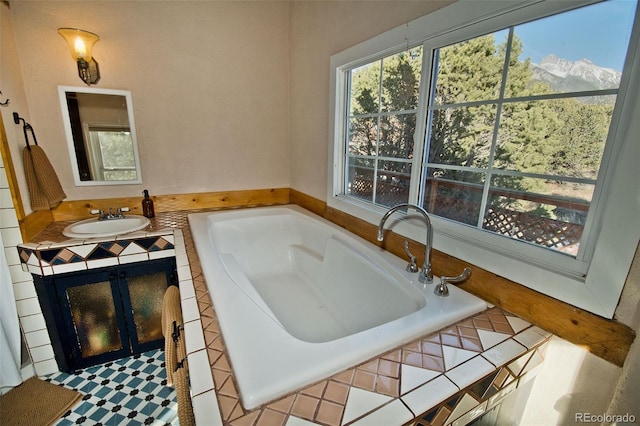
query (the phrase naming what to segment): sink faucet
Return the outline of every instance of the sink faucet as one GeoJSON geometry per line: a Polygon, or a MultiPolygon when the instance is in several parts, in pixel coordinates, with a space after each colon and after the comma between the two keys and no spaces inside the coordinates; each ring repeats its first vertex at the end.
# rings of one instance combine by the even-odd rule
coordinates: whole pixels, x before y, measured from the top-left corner
{"type": "Polygon", "coordinates": [[[391,208],[385,213],[380,222],[378,227],[377,240],[382,242],[384,239],[383,231],[386,220],[395,212],[400,209],[411,208],[422,214],[424,216],[427,226],[427,232],[425,256],[424,262],[419,275],[419,281],[423,283],[433,283],[433,277],[431,265],[431,256],[433,236],[433,232],[430,219],[426,211],[418,205],[407,203],[399,204],[391,208]]]}
{"type": "Polygon", "coordinates": [[[103,220],[123,219],[125,217],[123,213],[131,210],[127,207],[121,207],[123,208],[118,208],[115,214],[113,213],[113,209],[109,207],[108,213],[103,210],[93,209],[89,213],[98,215],[98,220],[102,221],[103,220]]]}

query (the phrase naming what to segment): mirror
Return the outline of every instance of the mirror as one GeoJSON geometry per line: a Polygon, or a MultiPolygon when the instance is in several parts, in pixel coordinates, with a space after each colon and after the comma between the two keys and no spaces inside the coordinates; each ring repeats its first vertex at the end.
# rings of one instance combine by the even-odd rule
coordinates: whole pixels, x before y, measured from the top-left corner
{"type": "Polygon", "coordinates": [[[77,87],[59,86],[59,94],[63,119],[74,178],[76,186],[99,185],[135,184],[142,183],[131,95],[130,91],[77,87]]]}

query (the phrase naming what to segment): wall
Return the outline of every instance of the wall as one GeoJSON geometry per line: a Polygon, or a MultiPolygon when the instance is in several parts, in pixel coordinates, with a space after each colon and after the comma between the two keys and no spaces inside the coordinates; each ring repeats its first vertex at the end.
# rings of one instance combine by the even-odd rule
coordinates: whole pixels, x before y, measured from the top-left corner
{"type": "MultiPolygon", "coordinates": [[[[289,5],[285,2],[102,2],[29,1],[11,2],[10,12],[30,114],[27,118],[56,170],[69,199],[92,199],[140,195],[144,187],[153,194],[192,193],[223,190],[286,187],[289,183],[288,87],[289,75],[289,5]],[[94,47],[94,55],[100,66],[102,78],[96,87],[131,90],[132,94],[144,184],[106,187],[74,187],[57,92],[57,85],[82,86],[66,42],[57,32],[58,27],[76,27],[97,33],[102,38],[94,47]]],[[[13,157],[18,159],[23,142],[22,136],[10,139],[13,157]]],[[[13,52],[3,50],[2,57],[12,57],[13,52]]],[[[25,186],[21,185],[23,200],[28,193],[25,186]]],[[[22,176],[23,172],[18,161],[16,174],[22,176]]],[[[26,116],[26,107],[15,110],[26,116]]],[[[3,94],[13,95],[3,86],[3,94]]],[[[25,201],[25,208],[29,214],[29,203],[25,201]]]]}
{"type": "MultiPolygon", "coordinates": [[[[26,181],[22,167],[22,150],[24,138],[22,132],[22,126],[14,125],[12,111],[19,111],[24,120],[31,121],[21,73],[21,69],[16,48],[16,41],[14,36],[9,7],[3,2],[0,6],[0,89],[2,93],[2,101],[9,99],[9,105],[0,108],[8,141],[18,141],[12,149],[13,166],[21,170],[15,174],[22,192],[27,192],[26,181]]],[[[17,219],[22,219],[24,212],[20,211],[17,219]]]]}

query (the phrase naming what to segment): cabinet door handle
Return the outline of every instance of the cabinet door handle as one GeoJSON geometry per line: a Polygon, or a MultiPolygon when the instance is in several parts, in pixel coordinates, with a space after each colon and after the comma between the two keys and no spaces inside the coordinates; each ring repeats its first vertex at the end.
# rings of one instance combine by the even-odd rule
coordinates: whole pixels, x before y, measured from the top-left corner
{"type": "Polygon", "coordinates": [[[117,276],[113,273],[112,272],[109,276],[109,280],[112,281],[114,281],[116,277],[117,276]]]}
{"type": "Polygon", "coordinates": [[[123,271],[119,273],[119,278],[121,279],[125,279],[126,277],[126,273],[123,271]]]}

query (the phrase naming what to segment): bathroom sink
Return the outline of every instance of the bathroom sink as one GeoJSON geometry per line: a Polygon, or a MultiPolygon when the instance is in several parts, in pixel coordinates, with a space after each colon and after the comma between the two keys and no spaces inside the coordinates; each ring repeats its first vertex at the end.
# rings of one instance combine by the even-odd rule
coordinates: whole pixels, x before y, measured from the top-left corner
{"type": "Polygon", "coordinates": [[[149,219],[145,217],[137,215],[127,215],[122,218],[107,220],[99,220],[95,218],[88,219],[74,223],[66,227],[63,231],[63,235],[72,238],[89,238],[114,236],[139,230],[147,227],[150,223],[149,219]]]}

